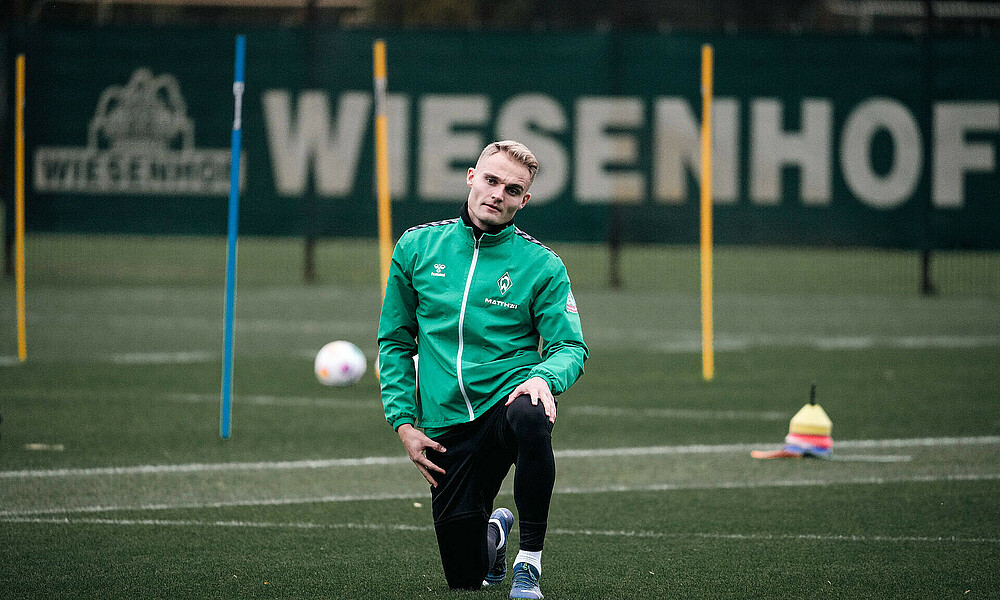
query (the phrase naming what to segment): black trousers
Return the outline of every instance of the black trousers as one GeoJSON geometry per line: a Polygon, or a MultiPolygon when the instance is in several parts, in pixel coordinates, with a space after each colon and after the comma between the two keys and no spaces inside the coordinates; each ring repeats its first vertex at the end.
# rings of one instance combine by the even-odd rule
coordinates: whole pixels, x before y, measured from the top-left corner
{"type": "Polygon", "coordinates": [[[529,551],[542,551],[549,506],[555,477],[555,467],[551,443],[552,425],[545,416],[542,404],[532,405],[529,396],[523,394],[508,406],[502,401],[474,421],[454,427],[434,439],[446,448],[445,454],[427,450],[427,457],[447,472],[443,475],[434,474],[439,486],[431,488],[434,524],[446,580],[452,589],[478,589],[492,562],[486,531],[493,503],[510,468],[515,465],[514,494],[519,520],[520,548],[529,551]]]}

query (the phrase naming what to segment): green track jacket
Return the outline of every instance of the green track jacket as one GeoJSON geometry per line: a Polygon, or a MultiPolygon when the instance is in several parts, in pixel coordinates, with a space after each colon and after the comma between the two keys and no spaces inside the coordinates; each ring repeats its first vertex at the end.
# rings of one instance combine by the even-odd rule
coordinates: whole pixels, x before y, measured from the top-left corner
{"type": "Polygon", "coordinates": [[[472,421],[511,393],[516,386],[535,375],[546,379],[554,395],[562,393],[580,377],[588,353],[565,265],[555,253],[511,224],[496,234],[485,233],[477,240],[470,226],[458,218],[412,227],[401,236],[394,249],[378,331],[381,394],[387,421],[395,429],[407,422],[430,430],[472,421]],[[412,358],[419,352],[419,378],[412,358]],[[544,342],[539,354],[539,338],[544,342]]]}

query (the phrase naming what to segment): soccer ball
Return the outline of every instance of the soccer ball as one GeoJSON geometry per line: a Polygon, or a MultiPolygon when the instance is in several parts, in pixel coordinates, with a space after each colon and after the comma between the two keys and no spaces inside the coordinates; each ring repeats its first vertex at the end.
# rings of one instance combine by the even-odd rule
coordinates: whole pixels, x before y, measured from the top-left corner
{"type": "Polygon", "coordinates": [[[314,363],[314,372],[319,382],[328,386],[347,386],[356,383],[366,372],[366,358],[360,349],[352,343],[345,341],[334,341],[323,346],[317,354],[314,363]]]}

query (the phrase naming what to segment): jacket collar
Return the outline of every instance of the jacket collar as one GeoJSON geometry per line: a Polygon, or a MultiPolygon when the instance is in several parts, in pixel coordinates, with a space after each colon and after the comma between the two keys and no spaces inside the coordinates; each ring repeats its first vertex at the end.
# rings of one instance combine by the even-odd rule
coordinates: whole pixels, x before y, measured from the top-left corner
{"type": "Polygon", "coordinates": [[[470,243],[474,244],[477,239],[481,240],[480,245],[485,246],[498,244],[506,240],[514,233],[515,229],[513,223],[513,219],[507,223],[489,231],[485,231],[473,223],[469,214],[467,201],[461,206],[461,219],[463,224],[470,233],[470,243]]]}

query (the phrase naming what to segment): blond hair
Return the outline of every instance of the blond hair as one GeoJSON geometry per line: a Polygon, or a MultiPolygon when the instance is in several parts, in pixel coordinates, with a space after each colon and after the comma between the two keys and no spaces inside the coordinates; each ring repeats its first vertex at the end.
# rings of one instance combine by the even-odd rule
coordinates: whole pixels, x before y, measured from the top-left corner
{"type": "Polygon", "coordinates": [[[538,161],[529,149],[524,145],[516,141],[510,140],[494,141],[486,146],[477,161],[477,167],[486,158],[503,151],[509,158],[523,165],[528,169],[529,175],[529,184],[532,183],[538,168],[538,161]]]}

